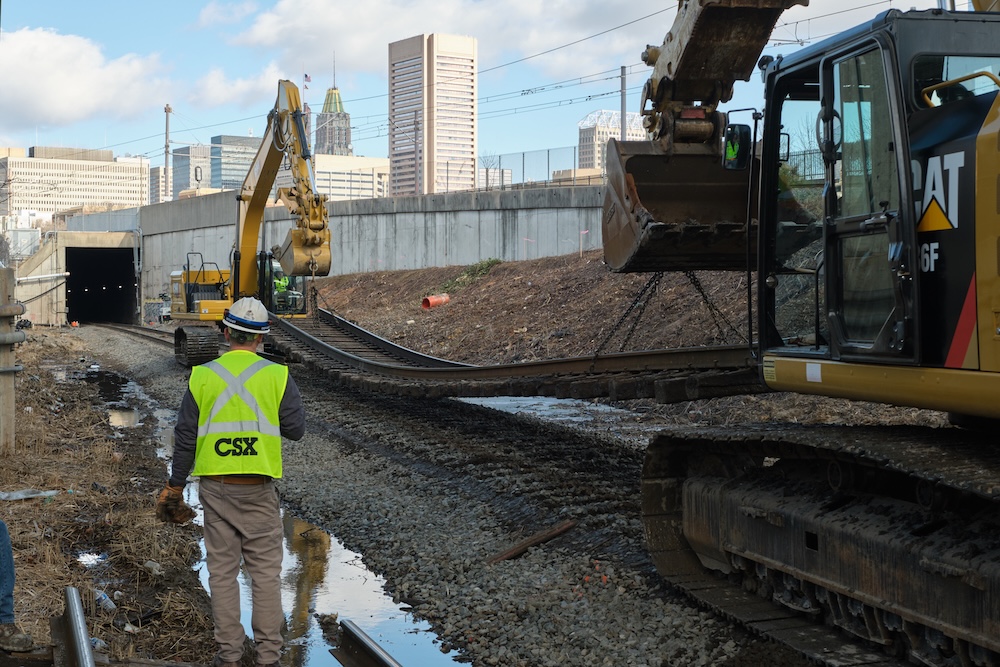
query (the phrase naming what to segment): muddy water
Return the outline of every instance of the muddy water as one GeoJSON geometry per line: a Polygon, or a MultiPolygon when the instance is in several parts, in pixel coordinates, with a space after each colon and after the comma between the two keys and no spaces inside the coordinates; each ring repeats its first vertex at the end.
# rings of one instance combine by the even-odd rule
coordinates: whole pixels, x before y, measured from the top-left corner
{"type": "MultiPolygon", "coordinates": [[[[345,548],[337,539],[315,526],[283,511],[284,557],[282,576],[282,605],[285,610],[288,629],[286,647],[282,660],[284,667],[334,667],[340,664],[332,653],[337,647],[337,621],[351,619],[401,664],[431,667],[454,664],[459,656],[456,652],[442,652],[440,644],[427,623],[414,619],[405,606],[394,603],[384,590],[384,580],[363,566],[361,555],[345,548]]],[[[138,385],[117,374],[106,372],[95,364],[82,372],[67,372],[63,380],[80,378],[96,384],[107,408],[111,424],[119,430],[139,426],[141,416],[137,404],[156,405],[138,385]]],[[[175,415],[173,410],[155,408],[153,413],[160,446],[157,453],[168,459],[172,453],[172,428],[175,415]]],[[[249,582],[240,574],[242,618],[248,636],[252,636],[249,582]]],[[[192,483],[185,488],[185,499],[197,512],[196,523],[202,523],[201,507],[197,497],[197,483],[192,483]]],[[[197,567],[203,585],[209,590],[202,543],[202,559],[197,567]]],[[[86,554],[82,558],[100,560],[101,556],[86,554]]]]}

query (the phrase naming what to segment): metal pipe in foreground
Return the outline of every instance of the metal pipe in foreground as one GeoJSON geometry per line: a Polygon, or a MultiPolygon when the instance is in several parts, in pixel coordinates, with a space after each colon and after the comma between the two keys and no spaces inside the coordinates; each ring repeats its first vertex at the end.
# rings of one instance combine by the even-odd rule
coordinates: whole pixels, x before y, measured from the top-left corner
{"type": "Polygon", "coordinates": [[[66,631],[71,645],[67,650],[74,662],[74,667],[96,667],[91,648],[89,636],[79,591],[74,587],[65,587],[65,616],[67,623],[66,631]]]}
{"type": "Polygon", "coordinates": [[[402,667],[401,663],[398,662],[373,640],[358,626],[352,621],[348,620],[344,620],[339,622],[344,634],[344,638],[353,642],[360,647],[366,653],[366,657],[371,659],[380,667],[402,667]]]}

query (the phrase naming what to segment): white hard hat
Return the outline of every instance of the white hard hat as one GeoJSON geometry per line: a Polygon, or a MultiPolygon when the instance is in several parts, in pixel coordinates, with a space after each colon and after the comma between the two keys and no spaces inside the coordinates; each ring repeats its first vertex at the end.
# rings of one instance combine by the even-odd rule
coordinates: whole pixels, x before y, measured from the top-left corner
{"type": "Polygon", "coordinates": [[[268,312],[262,303],[254,297],[244,297],[235,302],[225,313],[223,321],[226,326],[232,329],[254,334],[264,334],[269,332],[268,312]]]}

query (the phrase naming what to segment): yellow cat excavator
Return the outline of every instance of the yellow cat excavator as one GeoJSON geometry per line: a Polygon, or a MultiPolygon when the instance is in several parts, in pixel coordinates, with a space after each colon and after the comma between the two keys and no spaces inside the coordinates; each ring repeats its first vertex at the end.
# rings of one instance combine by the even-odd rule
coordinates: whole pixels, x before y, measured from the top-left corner
{"type": "Polygon", "coordinates": [[[642,57],[654,70],[644,89],[642,107],[648,142],[609,142],[603,225],[605,258],[612,271],[629,272],[711,269],[745,271],[757,290],[748,296],[760,382],[773,389],[947,411],[953,428],[914,428],[778,425],[668,430],[651,440],[643,473],[642,504],[648,545],[660,574],[681,587],[707,569],[724,574],[749,592],[841,629],[920,665],[994,667],[1000,664],[1000,446],[996,442],[1000,405],[1000,17],[979,0],[974,11],[887,11],[861,25],[784,57],[759,59],[765,86],[764,112],[746,112],[747,124],[733,124],[717,106],[731,98],[734,81],[748,78],[782,11],[809,0],[686,0],[661,47],[648,47],[642,57]]]}
{"type": "Polygon", "coordinates": [[[314,171],[298,88],[290,81],[280,80],[274,108],[270,111],[261,144],[237,196],[236,238],[231,259],[231,269],[222,269],[216,262],[206,261],[199,252],[188,253],[183,269],[171,273],[171,318],[182,321],[212,322],[216,325],[185,324],[175,329],[175,358],[183,365],[190,366],[214,359],[218,354],[218,324],[231,304],[242,297],[255,296],[275,315],[281,317],[303,316],[306,311],[304,277],[326,276],[330,271],[331,258],[326,197],[316,191],[314,171]],[[283,160],[287,163],[291,176],[291,187],[278,188],[278,198],[283,201],[295,220],[282,245],[273,249],[259,249],[265,207],[283,160]]]}

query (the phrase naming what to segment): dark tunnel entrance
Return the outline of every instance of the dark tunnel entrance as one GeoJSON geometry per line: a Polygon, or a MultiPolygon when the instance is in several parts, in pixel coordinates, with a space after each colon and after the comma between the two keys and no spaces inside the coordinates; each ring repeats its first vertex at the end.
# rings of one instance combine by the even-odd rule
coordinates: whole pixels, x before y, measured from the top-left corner
{"type": "Polygon", "coordinates": [[[77,248],[67,247],[65,251],[66,257],[66,269],[70,274],[66,280],[67,321],[72,322],[107,322],[131,324],[136,321],[137,305],[136,274],[133,263],[134,254],[132,248],[77,248]]]}

